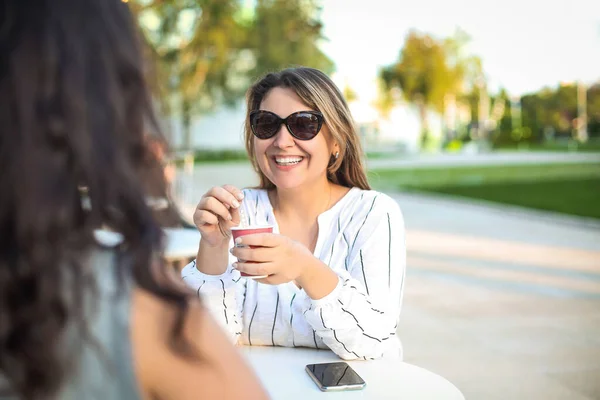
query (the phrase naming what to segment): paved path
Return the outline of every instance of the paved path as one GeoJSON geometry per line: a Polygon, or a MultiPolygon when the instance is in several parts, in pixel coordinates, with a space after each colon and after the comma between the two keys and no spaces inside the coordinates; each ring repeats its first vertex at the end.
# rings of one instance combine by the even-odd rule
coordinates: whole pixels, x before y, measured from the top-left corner
{"type": "MultiPolygon", "coordinates": [[[[406,290],[399,333],[404,343],[406,360],[445,376],[459,387],[468,399],[600,399],[600,236],[600,225],[573,218],[503,206],[490,206],[486,203],[460,201],[449,197],[393,193],[404,213],[407,229],[408,265],[406,290]]],[[[190,201],[190,213],[201,194],[212,185],[230,183],[243,187],[256,184],[256,179],[247,164],[197,167],[193,175],[180,179],[179,192],[190,201]]]]}
{"type": "Polygon", "coordinates": [[[600,283],[600,229],[596,227],[566,225],[534,214],[528,219],[524,213],[503,213],[499,209],[447,199],[409,194],[393,194],[403,209],[407,226],[408,272],[405,301],[399,331],[405,346],[406,360],[439,373],[454,382],[469,399],[596,399],[600,398],[600,283]]]}

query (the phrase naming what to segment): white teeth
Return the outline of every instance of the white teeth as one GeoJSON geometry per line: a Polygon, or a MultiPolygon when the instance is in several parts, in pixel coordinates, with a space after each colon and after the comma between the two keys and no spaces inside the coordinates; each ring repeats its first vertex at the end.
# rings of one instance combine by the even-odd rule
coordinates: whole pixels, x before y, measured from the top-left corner
{"type": "Polygon", "coordinates": [[[300,157],[276,157],[275,160],[278,165],[282,165],[282,166],[298,164],[304,158],[300,157]]]}

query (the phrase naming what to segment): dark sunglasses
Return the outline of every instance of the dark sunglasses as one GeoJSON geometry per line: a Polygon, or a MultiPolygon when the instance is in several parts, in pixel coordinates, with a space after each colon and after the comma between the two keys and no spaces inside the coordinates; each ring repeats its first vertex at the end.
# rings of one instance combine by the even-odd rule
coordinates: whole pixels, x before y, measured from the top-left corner
{"type": "Polygon", "coordinates": [[[262,110],[255,110],[250,113],[250,124],[252,131],[257,138],[262,139],[269,139],[276,135],[280,128],[281,124],[285,124],[288,130],[293,137],[299,140],[311,140],[318,134],[324,121],[324,117],[320,112],[314,111],[304,111],[296,112],[283,119],[271,112],[262,110]]]}

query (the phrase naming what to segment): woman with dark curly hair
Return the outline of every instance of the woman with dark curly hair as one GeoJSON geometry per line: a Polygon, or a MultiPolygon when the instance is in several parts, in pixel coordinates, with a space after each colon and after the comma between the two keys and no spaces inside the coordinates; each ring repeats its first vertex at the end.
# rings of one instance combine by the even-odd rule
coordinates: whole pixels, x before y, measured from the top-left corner
{"type": "Polygon", "coordinates": [[[172,277],[162,261],[162,232],[147,205],[139,179],[140,171],[155,162],[144,144],[144,130],[155,121],[144,77],[143,65],[133,19],[126,4],[119,0],[4,0],[0,2],[0,399],[135,399],[262,398],[266,397],[256,378],[197,299],[172,277]],[[119,238],[110,245],[97,239],[99,229],[112,230],[119,238]],[[81,187],[86,187],[86,202],[82,201],[81,187]]]}

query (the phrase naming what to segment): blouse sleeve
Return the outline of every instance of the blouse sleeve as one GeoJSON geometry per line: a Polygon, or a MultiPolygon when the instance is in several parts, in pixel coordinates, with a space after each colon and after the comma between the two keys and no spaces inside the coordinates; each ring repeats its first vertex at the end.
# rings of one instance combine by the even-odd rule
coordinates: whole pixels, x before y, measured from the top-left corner
{"type": "Polygon", "coordinates": [[[331,349],[343,359],[368,359],[379,358],[383,356],[389,340],[394,340],[401,306],[405,274],[406,258],[404,223],[400,208],[394,200],[380,193],[373,203],[373,209],[367,216],[356,235],[356,242],[349,252],[347,264],[335,269],[339,276],[339,281],[333,292],[321,299],[311,301],[304,313],[307,320],[316,332],[331,349]]]}
{"type": "Polygon", "coordinates": [[[242,332],[242,321],[243,301],[245,296],[247,280],[241,278],[240,273],[231,266],[235,259],[230,255],[228,268],[222,275],[210,275],[200,272],[196,267],[196,260],[193,261],[183,268],[181,275],[183,279],[197,294],[216,320],[229,335],[235,344],[242,332]]]}
{"type": "MultiPolygon", "coordinates": [[[[229,252],[228,267],[222,275],[208,275],[201,272],[196,268],[196,261],[194,260],[183,269],[181,274],[183,279],[197,294],[215,318],[231,337],[235,344],[238,340],[243,330],[243,306],[246,293],[247,279],[242,278],[239,272],[231,266],[237,259],[229,252]]],[[[245,197],[242,203],[242,217],[247,225],[250,217],[255,215],[258,205],[258,192],[250,189],[243,189],[245,197]]],[[[232,238],[229,244],[229,248],[233,247],[234,243],[232,238]]]]}

